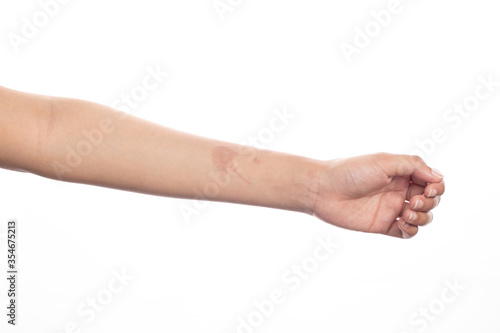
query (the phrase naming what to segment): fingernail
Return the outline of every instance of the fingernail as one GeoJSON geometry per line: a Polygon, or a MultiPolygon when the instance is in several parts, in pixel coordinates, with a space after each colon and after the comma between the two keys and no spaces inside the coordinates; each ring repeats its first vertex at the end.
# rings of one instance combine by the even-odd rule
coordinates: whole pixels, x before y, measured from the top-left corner
{"type": "Polygon", "coordinates": [[[409,221],[413,221],[416,217],[416,215],[412,210],[409,214],[409,221]]]}
{"type": "Polygon", "coordinates": [[[431,223],[433,220],[433,213],[432,212],[428,212],[429,219],[428,223],[431,223]]]}
{"type": "Polygon", "coordinates": [[[435,189],[431,189],[428,195],[428,197],[435,197],[437,194],[437,190],[435,189]]]}
{"type": "Polygon", "coordinates": [[[407,224],[403,218],[402,221],[401,225],[403,228],[400,227],[399,229],[401,230],[402,234],[402,238],[405,239],[407,239],[411,237],[402,229],[407,227],[407,224]]]}
{"type": "Polygon", "coordinates": [[[435,177],[436,176],[440,178],[443,178],[444,177],[441,172],[436,169],[432,168],[432,173],[435,177]]]}
{"type": "Polygon", "coordinates": [[[415,204],[413,208],[414,209],[418,209],[422,208],[424,204],[422,200],[418,199],[415,203],[415,204]]]}

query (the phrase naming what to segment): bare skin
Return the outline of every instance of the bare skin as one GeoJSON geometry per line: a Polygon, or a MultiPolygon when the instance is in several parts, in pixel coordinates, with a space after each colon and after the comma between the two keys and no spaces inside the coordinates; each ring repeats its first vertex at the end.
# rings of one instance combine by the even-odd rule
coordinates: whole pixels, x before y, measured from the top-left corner
{"type": "Polygon", "coordinates": [[[445,188],[442,175],[426,165],[423,160],[415,156],[380,153],[349,158],[324,161],[288,154],[254,148],[192,135],[161,126],[98,104],[80,100],[28,94],[0,87],[0,167],[18,171],[23,171],[58,180],[87,184],[168,197],[200,199],[269,207],[307,213],[335,226],[358,231],[377,233],[403,238],[410,238],[433,219],[431,210],[437,206],[445,188]]]}

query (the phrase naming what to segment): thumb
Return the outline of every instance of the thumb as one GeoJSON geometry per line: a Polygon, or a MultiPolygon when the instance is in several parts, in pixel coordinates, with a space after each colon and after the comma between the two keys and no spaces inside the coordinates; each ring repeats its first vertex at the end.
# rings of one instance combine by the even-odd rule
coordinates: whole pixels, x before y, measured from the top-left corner
{"type": "Polygon", "coordinates": [[[425,183],[436,183],[441,181],[444,176],[439,171],[428,166],[421,157],[414,155],[383,154],[381,164],[382,168],[388,176],[410,176],[413,182],[422,184],[425,183]]]}

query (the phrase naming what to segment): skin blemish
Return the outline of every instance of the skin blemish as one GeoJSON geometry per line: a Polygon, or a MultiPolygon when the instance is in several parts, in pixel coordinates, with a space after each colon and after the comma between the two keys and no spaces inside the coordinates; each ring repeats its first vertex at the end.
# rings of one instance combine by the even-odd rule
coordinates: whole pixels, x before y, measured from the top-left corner
{"type": "Polygon", "coordinates": [[[239,168],[235,160],[238,154],[234,149],[224,146],[216,146],[212,151],[212,161],[215,166],[219,171],[224,172],[232,171],[237,175],[243,180],[249,184],[252,183],[241,175],[238,170],[239,168]]]}
{"type": "Polygon", "coordinates": [[[227,171],[228,167],[229,169],[235,158],[238,154],[236,151],[228,147],[222,146],[218,146],[213,149],[212,154],[212,161],[213,163],[219,171],[227,171]]]}
{"type": "Polygon", "coordinates": [[[259,164],[263,161],[259,160],[261,159],[255,158],[254,157],[253,162],[258,165],[259,164]]]}

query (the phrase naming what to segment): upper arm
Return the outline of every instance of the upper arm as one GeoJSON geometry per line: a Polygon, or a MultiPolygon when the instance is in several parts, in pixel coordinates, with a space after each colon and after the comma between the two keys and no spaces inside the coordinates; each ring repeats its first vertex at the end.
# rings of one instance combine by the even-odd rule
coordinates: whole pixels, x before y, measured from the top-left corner
{"type": "Polygon", "coordinates": [[[0,167],[20,171],[34,171],[42,163],[47,139],[50,129],[52,116],[51,97],[20,92],[2,87],[0,87],[0,167]]]}

